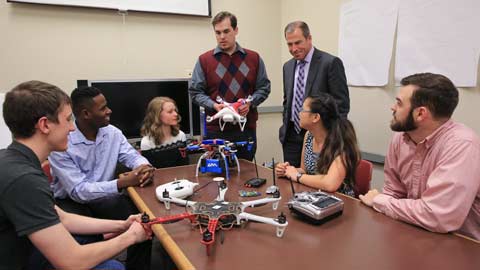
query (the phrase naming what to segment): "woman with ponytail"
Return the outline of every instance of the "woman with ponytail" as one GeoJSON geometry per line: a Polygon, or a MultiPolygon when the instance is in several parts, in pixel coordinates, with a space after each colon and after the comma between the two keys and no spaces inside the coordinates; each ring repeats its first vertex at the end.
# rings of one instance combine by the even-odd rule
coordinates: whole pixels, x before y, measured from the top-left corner
{"type": "Polygon", "coordinates": [[[323,191],[332,192],[337,191],[351,196],[355,196],[354,188],[355,184],[355,171],[360,159],[360,153],[357,144],[356,135],[353,126],[349,120],[340,117],[335,101],[330,95],[322,93],[318,96],[305,98],[302,110],[300,114],[300,126],[307,130],[303,144],[301,160],[301,167],[297,168],[290,166],[288,162],[278,164],[275,169],[276,175],[280,177],[285,177],[291,180],[323,191]]]}

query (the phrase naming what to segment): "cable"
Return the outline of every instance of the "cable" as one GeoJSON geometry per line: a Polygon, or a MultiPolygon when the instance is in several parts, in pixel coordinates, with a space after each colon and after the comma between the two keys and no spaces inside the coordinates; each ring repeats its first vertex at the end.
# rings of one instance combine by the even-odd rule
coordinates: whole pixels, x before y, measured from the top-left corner
{"type": "Polygon", "coordinates": [[[199,191],[207,186],[212,183],[214,182],[209,182],[199,187],[198,189],[194,190],[194,194],[195,193],[199,191]]]}

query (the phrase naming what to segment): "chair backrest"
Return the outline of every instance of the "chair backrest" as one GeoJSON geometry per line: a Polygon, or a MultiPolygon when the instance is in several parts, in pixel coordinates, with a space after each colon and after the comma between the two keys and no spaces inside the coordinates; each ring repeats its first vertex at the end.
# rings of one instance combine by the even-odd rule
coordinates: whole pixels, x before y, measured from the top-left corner
{"type": "Polygon", "coordinates": [[[50,168],[49,161],[47,160],[42,163],[42,168],[45,174],[48,178],[50,184],[52,182],[53,178],[51,174],[51,170],[50,168]]]}
{"type": "Polygon", "coordinates": [[[357,198],[360,194],[362,195],[366,194],[370,189],[370,183],[372,179],[373,164],[370,162],[366,160],[360,160],[360,161],[356,169],[355,178],[355,182],[356,180],[354,191],[355,191],[355,195],[357,198]]]}
{"type": "Polygon", "coordinates": [[[160,149],[156,148],[148,150],[141,151],[141,153],[150,163],[152,165],[156,168],[162,168],[178,166],[184,165],[188,165],[188,157],[182,155],[178,148],[166,149],[160,149]]]}

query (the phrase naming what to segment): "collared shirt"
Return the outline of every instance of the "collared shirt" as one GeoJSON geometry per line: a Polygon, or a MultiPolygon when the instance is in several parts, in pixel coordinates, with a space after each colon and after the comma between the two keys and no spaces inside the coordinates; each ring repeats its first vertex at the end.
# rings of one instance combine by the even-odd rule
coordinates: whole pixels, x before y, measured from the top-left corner
{"type": "MultiPolygon", "coordinates": [[[[190,94],[192,97],[192,101],[201,106],[213,110],[215,102],[213,101],[207,93],[206,84],[206,77],[199,60],[197,60],[192,74],[191,85],[189,89],[190,94]]],[[[271,90],[270,87],[270,81],[268,78],[266,70],[265,65],[261,57],[260,57],[257,71],[256,82],[252,96],[251,104],[257,108],[269,95],[271,90]]],[[[246,54],[245,50],[236,42],[236,47],[234,53],[240,52],[238,53],[246,54]]],[[[218,46],[213,50],[213,54],[224,53],[222,49],[218,46]]]]}
{"type": "MultiPolygon", "coordinates": [[[[307,54],[303,60],[296,60],[296,64],[294,78],[294,84],[295,86],[299,75],[299,66],[302,61],[305,62],[304,67],[304,74],[305,74],[303,79],[304,91],[306,91],[306,86],[308,75],[308,73],[313,55],[314,49],[313,45],[310,50],[307,54]]],[[[294,121],[295,111],[294,105],[293,107],[292,105],[291,112],[291,120],[294,121]]],[[[297,87],[294,87],[294,91],[293,95],[295,96],[295,91],[297,91],[297,87]]],[[[304,99],[306,98],[304,95],[304,99]]]]}
{"type": "Polygon", "coordinates": [[[49,157],[52,170],[52,175],[54,178],[52,186],[55,198],[65,198],[68,196],[73,200],[83,203],[114,194],[118,194],[117,183],[114,174],[118,161],[129,168],[135,168],[143,164],[149,164],[149,162],[132,147],[119,129],[111,125],[100,128],[95,141],[88,140],[78,128],[69,134],[68,139],[68,149],[64,152],[52,152],[49,157]]]}
{"type": "Polygon", "coordinates": [[[455,231],[480,240],[480,141],[477,135],[469,128],[461,124],[449,120],[420,143],[415,144],[406,133],[395,133],[387,154],[384,170],[385,174],[385,184],[383,193],[374,198],[373,206],[376,210],[385,214],[390,217],[414,224],[435,232],[446,232],[455,231]]]}

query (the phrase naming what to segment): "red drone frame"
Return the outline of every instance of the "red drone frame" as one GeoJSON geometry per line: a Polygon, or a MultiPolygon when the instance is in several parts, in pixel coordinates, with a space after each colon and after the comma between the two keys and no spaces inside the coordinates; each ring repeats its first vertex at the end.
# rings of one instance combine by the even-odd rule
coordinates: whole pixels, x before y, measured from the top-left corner
{"type": "Polygon", "coordinates": [[[235,225],[240,225],[242,221],[246,221],[250,220],[264,223],[276,226],[276,233],[277,237],[282,237],[285,229],[288,224],[286,217],[282,212],[276,219],[272,218],[264,217],[244,212],[245,208],[261,205],[272,202],[273,210],[276,210],[281,199],[280,194],[278,190],[270,197],[244,202],[228,202],[224,201],[224,196],[228,188],[223,178],[218,182],[219,194],[214,202],[196,202],[170,197],[169,193],[166,189],[159,200],[164,202],[167,209],[170,209],[170,203],[175,203],[181,205],[186,206],[187,211],[181,214],[151,219],[145,213],[142,217],[142,224],[147,232],[151,233],[151,225],[156,224],[165,224],[187,219],[194,225],[199,225],[202,236],[201,243],[206,246],[207,255],[210,255],[210,247],[215,243],[215,232],[218,230],[227,230],[231,228],[235,225]],[[202,229],[202,225],[207,228],[202,229]]]}

